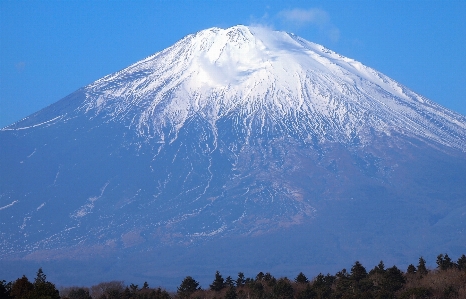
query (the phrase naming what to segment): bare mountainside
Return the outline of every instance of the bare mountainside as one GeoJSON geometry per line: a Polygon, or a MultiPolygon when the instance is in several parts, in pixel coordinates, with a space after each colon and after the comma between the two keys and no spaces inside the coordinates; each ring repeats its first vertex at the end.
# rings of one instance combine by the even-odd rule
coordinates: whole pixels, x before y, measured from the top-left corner
{"type": "Polygon", "coordinates": [[[295,271],[336,271],[333,267],[359,260],[377,264],[380,258],[399,265],[423,255],[430,256],[447,251],[455,256],[464,253],[466,218],[466,117],[438,105],[373,69],[292,34],[255,27],[236,26],[227,29],[211,28],[188,36],[166,49],[80,89],[52,105],[0,131],[0,262],[7,266],[0,274],[18,277],[17,271],[44,262],[55,270],[57,282],[90,284],[105,278],[159,280],[169,287],[186,275],[210,277],[216,269],[225,272],[266,270],[285,275],[295,275],[295,271]],[[62,266],[74,263],[77,270],[70,275],[62,266]]]}

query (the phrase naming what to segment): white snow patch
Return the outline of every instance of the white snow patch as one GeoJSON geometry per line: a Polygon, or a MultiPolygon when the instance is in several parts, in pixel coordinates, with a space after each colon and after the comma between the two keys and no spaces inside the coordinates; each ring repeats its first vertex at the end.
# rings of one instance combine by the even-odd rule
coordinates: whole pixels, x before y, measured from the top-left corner
{"type": "Polygon", "coordinates": [[[101,198],[105,190],[109,183],[108,181],[101,189],[101,192],[99,196],[96,196],[88,198],[88,203],[87,203],[82,206],[69,217],[76,219],[77,219],[82,217],[92,212],[94,205],[95,201],[96,201],[101,198]]]}
{"type": "Polygon", "coordinates": [[[196,237],[211,237],[216,235],[224,231],[227,227],[226,223],[225,225],[224,223],[221,227],[215,230],[210,232],[206,232],[194,233],[189,236],[196,237]]]}
{"type": "Polygon", "coordinates": [[[31,217],[25,217],[24,216],[23,223],[20,227],[21,231],[22,230],[26,227],[27,223],[27,221],[31,219],[31,217]]]}
{"type": "Polygon", "coordinates": [[[3,210],[12,206],[18,202],[20,201],[16,200],[11,203],[2,207],[0,207],[0,210],[3,210]]]}
{"type": "Polygon", "coordinates": [[[26,157],[29,158],[36,152],[36,147],[33,152],[29,155],[26,157]]]}
{"type": "Polygon", "coordinates": [[[4,131],[8,131],[23,130],[33,128],[47,124],[48,124],[54,121],[62,119],[62,118],[67,115],[60,115],[56,117],[44,122],[30,126],[17,128],[8,128],[8,127],[1,129],[4,131]]]}

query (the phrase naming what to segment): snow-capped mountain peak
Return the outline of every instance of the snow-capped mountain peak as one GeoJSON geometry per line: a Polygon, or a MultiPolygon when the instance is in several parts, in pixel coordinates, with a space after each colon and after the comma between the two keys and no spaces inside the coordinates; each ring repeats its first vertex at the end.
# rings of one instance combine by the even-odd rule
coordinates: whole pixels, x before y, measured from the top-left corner
{"type": "MultiPolygon", "coordinates": [[[[313,265],[349,262],[348,258],[358,259],[360,254],[376,263],[382,258],[393,261],[415,260],[425,248],[429,256],[445,251],[445,246],[459,250],[464,248],[466,177],[466,118],[419,95],[370,67],[289,33],[258,27],[237,26],[226,29],[210,28],[187,36],[172,46],[80,89],[52,105],[0,131],[0,262],[6,258],[42,261],[64,259],[69,270],[69,259],[98,258],[87,262],[100,281],[116,261],[121,273],[137,273],[137,279],[156,270],[165,275],[176,269],[185,274],[212,271],[212,261],[243,267],[252,274],[277,265],[302,270],[303,260],[313,265]],[[99,270],[100,257],[108,254],[111,261],[99,270]]],[[[73,279],[62,284],[77,284],[73,279]]]]}
{"type": "Polygon", "coordinates": [[[141,136],[151,136],[164,140],[163,132],[167,126],[176,131],[191,117],[198,114],[214,126],[219,119],[233,117],[248,119],[260,118],[256,127],[243,123],[237,130],[248,130],[250,134],[271,130],[271,126],[279,127],[288,133],[303,136],[315,136],[322,141],[328,140],[348,143],[356,137],[363,143],[367,142],[367,132],[371,128],[382,134],[402,133],[423,138],[457,148],[466,149],[464,131],[466,127],[465,117],[445,109],[417,94],[382,74],[358,62],[291,34],[260,27],[249,27],[240,25],[226,29],[212,28],[187,36],[172,46],[145,59],[119,72],[105,77],[86,87],[87,100],[79,108],[93,115],[104,114],[119,121],[125,121],[137,130],[141,136]]]}

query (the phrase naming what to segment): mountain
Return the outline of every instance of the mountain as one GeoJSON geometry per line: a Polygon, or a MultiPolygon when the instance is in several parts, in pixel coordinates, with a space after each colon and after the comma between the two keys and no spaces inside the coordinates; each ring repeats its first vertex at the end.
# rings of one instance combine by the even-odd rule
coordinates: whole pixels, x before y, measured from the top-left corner
{"type": "Polygon", "coordinates": [[[420,255],[433,256],[446,251],[451,255],[465,253],[466,203],[466,117],[438,105],[370,67],[292,34],[256,27],[237,26],[226,29],[212,28],[188,36],[166,49],[80,89],[52,105],[0,130],[0,266],[0,276],[14,279],[40,264],[53,270],[49,278],[63,284],[93,284],[105,279],[146,280],[174,287],[188,274],[205,283],[219,269],[233,276],[240,271],[253,275],[260,271],[292,276],[304,270],[309,275],[340,270],[335,268],[359,260],[373,266],[382,259],[388,264],[415,264],[420,255]]]}

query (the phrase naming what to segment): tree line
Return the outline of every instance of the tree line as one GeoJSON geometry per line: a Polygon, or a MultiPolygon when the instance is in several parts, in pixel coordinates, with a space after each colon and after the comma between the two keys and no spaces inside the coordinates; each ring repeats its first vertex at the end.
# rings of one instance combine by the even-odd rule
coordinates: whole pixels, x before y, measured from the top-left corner
{"type": "Polygon", "coordinates": [[[334,275],[320,273],[310,281],[301,271],[293,280],[286,277],[276,278],[271,274],[260,272],[254,277],[245,277],[244,273],[239,272],[236,278],[229,276],[225,278],[217,271],[211,284],[205,289],[201,288],[199,282],[190,276],[185,277],[177,288],[176,292],[169,292],[161,288],[150,288],[146,281],[141,287],[134,284],[126,285],[121,281],[102,282],[89,288],[85,287],[69,287],[58,290],[54,284],[48,281],[41,268],[37,272],[36,278],[31,283],[25,275],[12,282],[0,281],[0,299],[168,299],[172,298],[181,299],[196,298],[215,299],[314,299],[333,298],[337,299],[366,298],[400,298],[405,299],[428,298],[466,298],[466,257],[463,253],[455,263],[447,254],[439,254],[436,259],[437,269],[428,269],[423,257],[419,258],[417,266],[410,264],[404,272],[395,266],[386,268],[383,261],[369,271],[358,261],[353,264],[350,270],[343,269],[334,275]]]}

